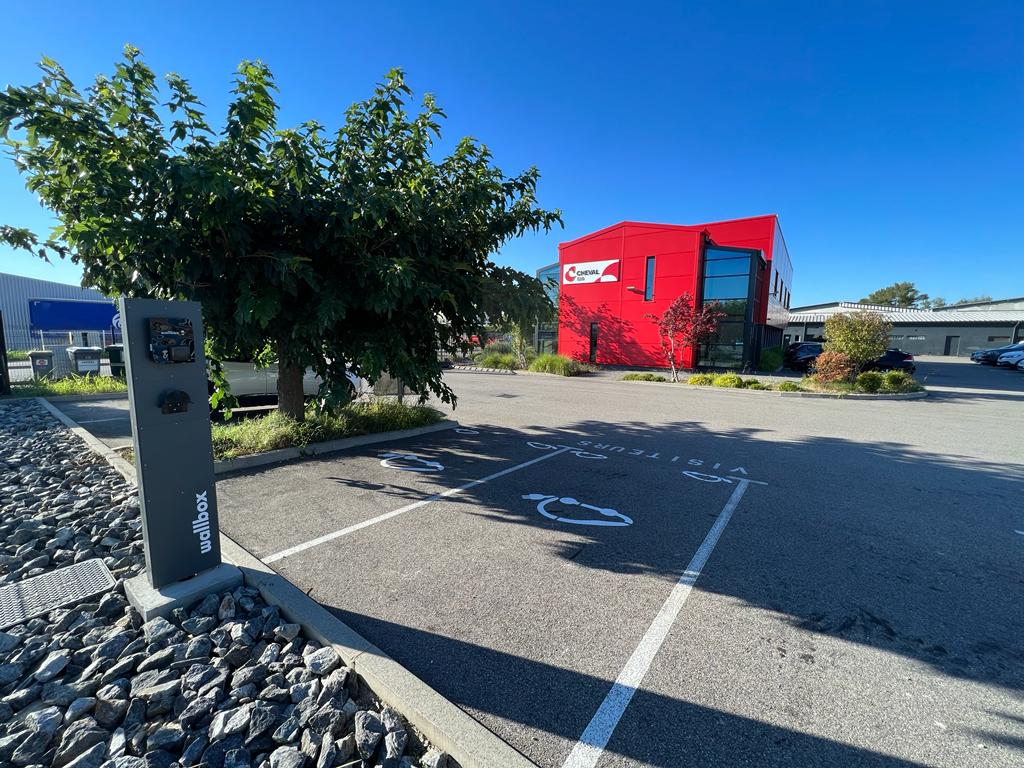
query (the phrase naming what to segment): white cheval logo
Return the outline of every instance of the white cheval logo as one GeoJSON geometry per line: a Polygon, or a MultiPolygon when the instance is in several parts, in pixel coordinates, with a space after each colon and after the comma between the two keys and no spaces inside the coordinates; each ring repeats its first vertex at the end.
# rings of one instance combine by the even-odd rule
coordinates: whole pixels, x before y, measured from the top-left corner
{"type": "Polygon", "coordinates": [[[547,518],[559,522],[580,525],[603,526],[613,526],[618,527],[631,525],[633,520],[627,516],[611,508],[605,508],[580,502],[572,497],[562,497],[535,493],[521,496],[525,500],[538,501],[536,510],[547,518]],[[578,507],[596,512],[603,517],[599,518],[582,518],[566,517],[561,514],[562,510],[551,511],[546,508],[554,502],[565,507],[578,507]]]}
{"type": "Polygon", "coordinates": [[[208,491],[195,494],[196,511],[197,513],[196,517],[192,522],[192,527],[193,533],[197,535],[199,539],[201,553],[205,554],[210,552],[212,548],[211,537],[211,531],[209,520],[207,495],[208,491]]]}

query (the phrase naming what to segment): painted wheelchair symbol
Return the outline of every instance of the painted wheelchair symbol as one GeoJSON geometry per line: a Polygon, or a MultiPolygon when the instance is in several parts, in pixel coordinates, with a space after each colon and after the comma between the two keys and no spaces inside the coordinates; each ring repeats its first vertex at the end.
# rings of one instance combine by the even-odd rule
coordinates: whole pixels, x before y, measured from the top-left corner
{"type": "Polygon", "coordinates": [[[593,459],[598,460],[607,459],[606,455],[587,452],[581,449],[565,446],[554,445],[540,442],[527,442],[528,446],[536,449],[548,451],[553,451],[567,448],[569,453],[572,453],[579,458],[586,459],[593,459]]]}
{"type": "Polygon", "coordinates": [[[521,496],[524,500],[539,501],[536,507],[538,512],[547,518],[555,521],[569,524],[614,527],[630,526],[634,521],[627,516],[611,508],[605,508],[580,502],[572,497],[563,497],[535,493],[521,496]],[[556,503],[564,507],[577,507],[598,513],[603,518],[582,518],[566,517],[559,514],[562,510],[547,510],[548,506],[556,503]]]}
{"type": "Polygon", "coordinates": [[[444,470],[444,466],[440,463],[411,454],[394,452],[388,452],[377,455],[381,460],[381,466],[405,471],[420,472],[439,472],[444,470]]]}

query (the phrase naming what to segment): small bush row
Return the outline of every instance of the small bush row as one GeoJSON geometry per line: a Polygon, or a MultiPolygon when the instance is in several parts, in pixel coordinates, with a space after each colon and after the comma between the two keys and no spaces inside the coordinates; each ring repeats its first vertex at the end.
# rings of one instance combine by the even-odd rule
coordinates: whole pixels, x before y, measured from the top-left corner
{"type": "Polygon", "coordinates": [[[529,366],[529,371],[553,374],[564,376],[576,376],[585,371],[584,367],[577,361],[562,355],[548,353],[538,355],[529,366]]]}
{"type": "Polygon", "coordinates": [[[669,380],[663,375],[646,372],[644,373],[627,373],[622,378],[623,381],[636,381],[659,382],[666,382],[669,380]]]}
{"type": "Polygon", "coordinates": [[[478,359],[478,366],[485,368],[515,370],[518,368],[518,361],[515,355],[511,353],[487,352],[478,359]]]}

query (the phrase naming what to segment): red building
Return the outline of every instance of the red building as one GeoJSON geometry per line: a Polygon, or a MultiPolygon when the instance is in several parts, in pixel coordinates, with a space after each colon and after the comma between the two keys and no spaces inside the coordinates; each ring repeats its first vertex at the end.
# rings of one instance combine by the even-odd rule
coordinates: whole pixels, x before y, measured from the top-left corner
{"type": "MultiPolygon", "coordinates": [[[[717,301],[726,314],[710,343],[700,350],[700,364],[731,368],[756,363],[763,348],[781,345],[788,318],[792,277],[792,267],[776,214],[689,226],[623,222],[559,245],[559,304],[558,351],[564,355],[601,364],[667,368],[654,322],[646,316],[663,312],[681,293],[688,292],[699,302],[717,301]]],[[[689,368],[695,364],[695,350],[688,350],[683,362],[689,368]]]]}

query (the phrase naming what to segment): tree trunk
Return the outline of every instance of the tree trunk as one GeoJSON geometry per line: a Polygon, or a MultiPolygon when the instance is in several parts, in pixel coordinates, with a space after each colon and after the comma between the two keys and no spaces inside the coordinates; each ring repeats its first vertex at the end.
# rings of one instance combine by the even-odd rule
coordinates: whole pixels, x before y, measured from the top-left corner
{"type": "Polygon", "coordinates": [[[301,422],[304,418],[304,412],[303,383],[304,369],[300,366],[279,364],[277,388],[279,400],[278,411],[301,422]]]}

